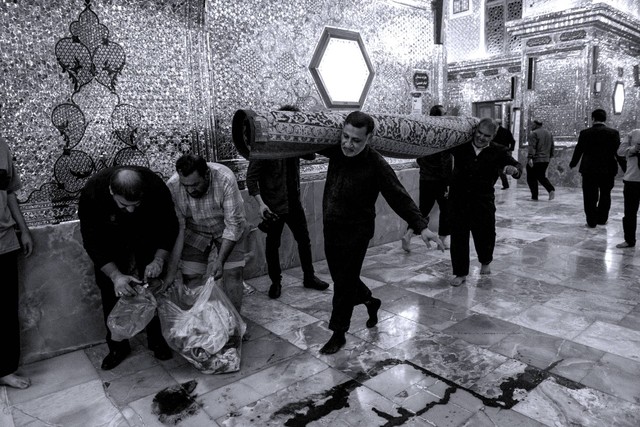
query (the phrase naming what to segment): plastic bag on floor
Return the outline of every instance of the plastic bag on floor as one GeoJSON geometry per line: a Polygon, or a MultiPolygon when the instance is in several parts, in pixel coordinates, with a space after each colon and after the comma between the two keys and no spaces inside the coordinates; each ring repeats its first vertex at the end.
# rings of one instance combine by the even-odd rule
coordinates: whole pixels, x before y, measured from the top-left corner
{"type": "Polygon", "coordinates": [[[211,278],[203,285],[192,290],[180,284],[175,284],[159,300],[158,312],[161,323],[163,335],[168,344],[202,372],[208,374],[234,372],[240,370],[241,347],[242,337],[246,330],[246,325],[220,286],[211,278]]]}
{"type": "Polygon", "coordinates": [[[141,286],[136,286],[135,289],[138,293],[134,296],[126,296],[120,297],[107,319],[107,325],[111,333],[112,339],[116,341],[121,341],[125,339],[130,339],[144,329],[153,318],[155,314],[157,306],[157,302],[151,290],[141,286]]]}

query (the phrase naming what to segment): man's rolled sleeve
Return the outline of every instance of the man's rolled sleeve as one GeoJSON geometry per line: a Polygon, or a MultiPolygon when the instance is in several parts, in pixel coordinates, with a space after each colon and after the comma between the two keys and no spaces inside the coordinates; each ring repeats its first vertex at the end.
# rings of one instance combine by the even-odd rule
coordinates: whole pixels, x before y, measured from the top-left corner
{"type": "Polygon", "coordinates": [[[235,178],[229,177],[224,184],[224,197],[223,204],[225,228],[222,235],[222,239],[227,239],[235,242],[239,240],[243,234],[246,222],[244,206],[244,202],[236,181],[235,178]]]}
{"type": "Polygon", "coordinates": [[[186,225],[186,216],[182,206],[179,199],[179,194],[180,186],[179,181],[177,175],[174,175],[168,180],[166,184],[170,192],[174,207],[175,212],[178,222],[179,229],[185,229],[186,225]]]}

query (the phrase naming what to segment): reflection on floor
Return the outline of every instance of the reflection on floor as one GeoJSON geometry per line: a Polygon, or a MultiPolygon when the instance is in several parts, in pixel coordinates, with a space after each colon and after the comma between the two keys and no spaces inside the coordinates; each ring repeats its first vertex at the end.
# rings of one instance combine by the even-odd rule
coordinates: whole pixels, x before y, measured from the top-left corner
{"type": "MultiPolygon", "coordinates": [[[[538,426],[639,426],[640,420],[640,261],[634,249],[615,249],[621,240],[622,195],[620,182],[614,191],[613,210],[607,226],[585,228],[580,190],[558,189],[555,201],[531,201],[525,186],[497,192],[498,237],[492,276],[479,276],[477,260],[466,284],[456,289],[447,285],[451,272],[449,255],[427,250],[416,236],[411,254],[404,253],[397,242],[370,249],[362,276],[383,302],[379,325],[367,330],[365,307],[357,307],[345,350],[329,357],[317,352],[330,335],[326,328],[331,306],[331,290],[320,292],[302,288],[300,269],[286,271],[282,298],[273,301],[266,296],[269,284],[266,276],[247,281],[256,291],[245,296],[243,313],[249,324],[247,340],[243,345],[241,372],[223,375],[202,375],[178,356],[167,362],[157,362],[138,337],[134,352],[119,368],[106,372],[97,368],[106,351],[105,344],[22,367],[21,371],[32,378],[34,386],[24,391],[0,389],[0,426],[147,426],[168,425],[195,426],[538,426]],[[157,393],[172,387],[179,398],[162,406],[157,393]]],[[[329,279],[326,263],[320,262],[316,268],[322,278],[329,279]]]]}

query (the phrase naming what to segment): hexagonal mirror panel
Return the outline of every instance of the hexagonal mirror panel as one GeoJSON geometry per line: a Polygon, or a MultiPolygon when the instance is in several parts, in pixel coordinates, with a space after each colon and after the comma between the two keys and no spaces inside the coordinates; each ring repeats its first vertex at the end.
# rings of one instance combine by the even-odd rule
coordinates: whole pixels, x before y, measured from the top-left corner
{"type": "Polygon", "coordinates": [[[359,33],[347,30],[329,27],[325,27],[314,53],[309,69],[326,106],[330,108],[362,108],[375,73],[359,33]]]}

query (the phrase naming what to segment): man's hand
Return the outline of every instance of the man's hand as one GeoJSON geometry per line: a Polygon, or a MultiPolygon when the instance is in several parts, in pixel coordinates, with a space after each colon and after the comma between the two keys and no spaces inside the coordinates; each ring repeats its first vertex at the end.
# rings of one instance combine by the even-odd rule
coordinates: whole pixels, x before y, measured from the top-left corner
{"type": "Polygon", "coordinates": [[[269,208],[266,204],[261,204],[259,209],[260,217],[264,220],[269,219],[267,218],[272,217],[275,215],[269,208]]]}
{"type": "Polygon", "coordinates": [[[156,278],[162,273],[164,265],[164,260],[156,256],[153,261],[146,266],[144,275],[145,279],[156,278]]]}
{"type": "Polygon", "coordinates": [[[421,233],[421,237],[429,249],[431,247],[430,242],[432,241],[436,243],[438,249],[444,252],[445,248],[443,243],[436,233],[433,232],[427,228],[425,228],[421,233]]]}
{"type": "Polygon", "coordinates": [[[513,175],[518,173],[518,169],[514,166],[510,165],[508,165],[504,167],[503,172],[504,174],[513,176],[513,175]]]}
{"type": "Polygon", "coordinates": [[[212,273],[214,278],[214,280],[218,280],[222,278],[223,276],[223,266],[219,259],[216,259],[213,263],[213,269],[212,273]]]}
{"type": "Polygon", "coordinates": [[[28,230],[21,233],[21,237],[20,238],[23,250],[23,252],[26,257],[30,256],[33,250],[33,242],[29,231],[28,230]]]}
{"type": "Polygon", "coordinates": [[[115,295],[119,297],[122,296],[133,296],[138,293],[130,286],[131,281],[138,284],[143,283],[133,276],[125,275],[121,273],[117,273],[112,279],[114,286],[115,295]]]}
{"type": "Polygon", "coordinates": [[[164,280],[156,278],[148,280],[149,288],[154,294],[160,294],[165,292],[169,287],[172,283],[173,282],[167,282],[164,280]]]}
{"type": "Polygon", "coordinates": [[[529,159],[527,163],[529,167],[533,167],[533,160],[531,159],[529,159]]]}

